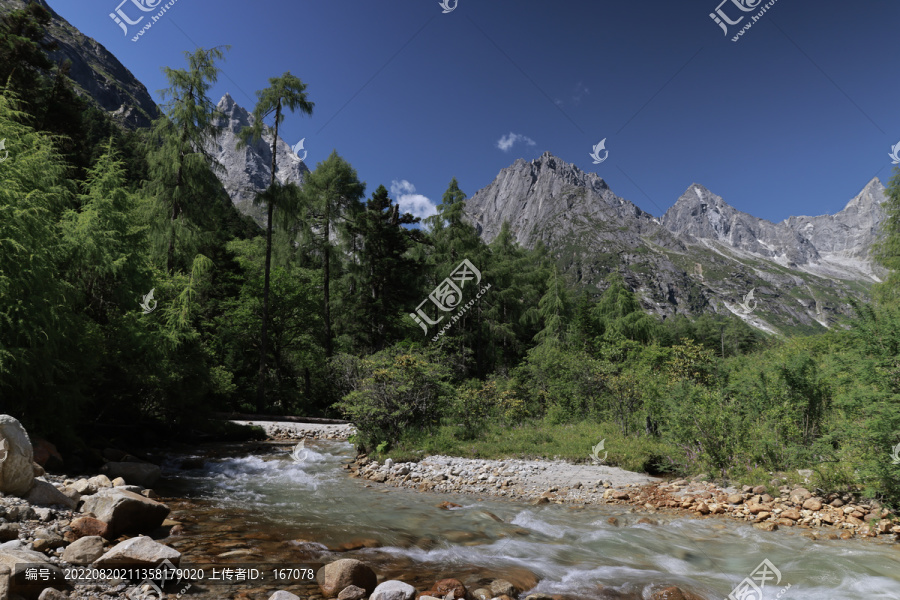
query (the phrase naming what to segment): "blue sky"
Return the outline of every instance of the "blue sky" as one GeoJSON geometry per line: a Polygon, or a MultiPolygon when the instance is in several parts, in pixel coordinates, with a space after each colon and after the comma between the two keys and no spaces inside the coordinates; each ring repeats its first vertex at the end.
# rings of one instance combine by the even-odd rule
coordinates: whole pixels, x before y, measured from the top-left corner
{"type": "MultiPolygon", "coordinates": [[[[179,0],[135,43],[130,38],[146,21],[132,27],[127,37],[109,16],[122,0],[48,0],[53,9],[116,55],[155,96],[166,85],[161,66],[183,67],[183,50],[231,44],[213,100],[228,92],[249,111],[269,78],[290,71],[307,83],[309,98],[316,104],[313,116],[289,115],[281,130],[290,145],[304,138],[310,169],[335,149],[357,169],[369,195],[382,183],[421,214],[428,201],[436,205],[454,175],[469,197],[518,158],[530,160],[548,151],[604,178],[614,192],[659,217],[692,183],[701,183],[739,209],[777,222],[791,215],[835,213],[875,175],[886,184],[894,169],[888,154],[900,138],[900,116],[895,68],[900,1],[866,0],[860,2],[777,0],[735,43],[730,39],[766,5],[766,0],[615,1],[459,0],[454,10],[444,15],[438,0],[179,0]],[[744,16],[727,34],[709,17],[718,7],[732,21],[744,16]],[[593,164],[590,151],[604,137],[609,156],[602,164],[593,164]],[[736,4],[757,8],[743,13],[736,4]]],[[[128,0],[121,8],[133,20],[143,14],[128,0]]],[[[132,0],[155,6],[159,0],[132,0]]]]}

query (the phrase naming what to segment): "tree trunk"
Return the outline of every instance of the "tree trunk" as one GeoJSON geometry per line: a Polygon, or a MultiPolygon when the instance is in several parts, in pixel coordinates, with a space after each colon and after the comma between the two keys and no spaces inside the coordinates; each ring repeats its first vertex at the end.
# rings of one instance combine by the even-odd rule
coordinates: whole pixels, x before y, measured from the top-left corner
{"type": "MultiPolygon", "coordinates": [[[[271,197],[268,202],[267,213],[266,250],[265,259],[262,316],[260,355],[258,377],[257,402],[257,413],[263,413],[265,406],[265,387],[267,348],[268,337],[267,333],[271,259],[273,218],[274,205],[271,197]]],[[[272,155],[270,188],[276,181],[276,154],[281,107],[280,99],[276,109],[275,125],[272,146],[272,155]]]]}

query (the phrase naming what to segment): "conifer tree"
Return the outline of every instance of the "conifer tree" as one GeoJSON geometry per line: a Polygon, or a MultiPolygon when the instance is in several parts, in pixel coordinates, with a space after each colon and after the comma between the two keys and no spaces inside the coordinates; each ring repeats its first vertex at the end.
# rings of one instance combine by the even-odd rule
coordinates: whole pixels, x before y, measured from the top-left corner
{"type": "Polygon", "coordinates": [[[334,150],[325,161],[319,163],[306,179],[301,190],[301,218],[304,224],[302,233],[311,240],[313,245],[322,256],[323,272],[325,351],[327,358],[333,354],[333,333],[331,287],[338,245],[348,239],[347,225],[355,219],[355,215],[361,208],[360,202],[365,192],[365,183],[359,181],[356,170],[334,150]]]}
{"type": "Polygon", "coordinates": [[[312,114],[314,103],[308,101],[305,90],[307,85],[289,72],[285,72],[282,76],[269,79],[270,87],[257,92],[258,101],[253,113],[253,123],[240,132],[241,140],[238,146],[244,146],[251,141],[256,142],[262,138],[267,117],[274,114],[274,124],[271,147],[271,173],[269,194],[263,198],[267,206],[266,251],[264,273],[260,356],[259,364],[257,398],[257,408],[260,412],[264,408],[265,392],[265,378],[267,365],[268,321],[272,243],[273,215],[277,198],[284,195],[276,191],[277,149],[279,127],[285,118],[284,110],[295,111],[299,110],[308,115],[312,114]]]}

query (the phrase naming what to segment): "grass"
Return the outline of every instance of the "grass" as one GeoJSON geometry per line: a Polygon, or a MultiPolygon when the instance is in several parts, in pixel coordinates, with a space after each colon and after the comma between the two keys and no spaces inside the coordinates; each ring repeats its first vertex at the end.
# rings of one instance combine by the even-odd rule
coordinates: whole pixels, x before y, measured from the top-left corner
{"type": "Polygon", "coordinates": [[[576,463],[591,463],[592,447],[605,440],[603,451],[598,452],[600,457],[608,453],[604,464],[638,472],[662,473],[671,462],[667,457],[680,457],[680,452],[676,447],[649,436],[624,436],[615,424],[586,421],[564,424],[555,424],[543,419],[509,426],[491,422],[486,424],[473,435],[471,430],[458,426],[446,425],[438,428],[431,434],[419,434],[408,437],[378,457],[399,461],[417,461],[428,455],[447,455],[465,458],[494,459],[514,458],[523,459],[561,459],[576,463]]]}

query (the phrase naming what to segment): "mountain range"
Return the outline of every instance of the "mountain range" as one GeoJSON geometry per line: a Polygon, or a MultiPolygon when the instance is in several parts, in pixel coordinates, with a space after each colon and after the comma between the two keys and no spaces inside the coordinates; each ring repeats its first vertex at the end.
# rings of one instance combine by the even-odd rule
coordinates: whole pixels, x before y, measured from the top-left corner
{"type": "MultiPolygon", "coordinates": [[[[603,290],[610,272],[619,272],[649,310],[665,317],[681,314],[731,313],[760,329],[774,333],[814,332],[839,324],[852,312],[849,297],[865,298],[882,273],[869,257],[884,215],[885,188],[877,178],[872,180],[835,215],[796,216],[775,224],[740,211],[700,184],[692,184],[659,219],[614,193],[603,179],[546,152],[534,161],[517,160],[466,202],[465,215],[487,243],[495,238],[506,221],[516,241],[528,248],[542,242],[572,283],[595,294],[603,290]]],[[[52,13],[48,37],[59,45],[50,58],[72,61],[70,74],[78,90],[125,127],[144,128],[160,113],[146,89],[110,52],[57,15],[44,0],[37,1],[52,13]]],[[[267,187],[271,176],[271,131],[266,129],[262,140],[239,150],[236,146],[238,131],[252,122],[252,115],[227,94],[218,102],[220,133],[207,149],[223,167],[218,178],[237,209],[263,225],[263,210],[252,205],[253,196],[267,187]]],[[[278,181],[302,184],[309,169],[281,138],[276,144],[278,181]]],[[[0,15],[25,5],[22,0],[0,0],[0,15]]]]}

